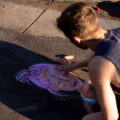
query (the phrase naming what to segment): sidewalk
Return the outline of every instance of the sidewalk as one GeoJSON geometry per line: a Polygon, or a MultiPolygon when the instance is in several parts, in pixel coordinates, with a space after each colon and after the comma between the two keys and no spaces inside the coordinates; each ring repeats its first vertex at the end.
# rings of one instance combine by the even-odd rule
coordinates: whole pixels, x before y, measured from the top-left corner
{"type": "MultiPolygon", "coordinates": [[[[73,3],[67,1],[69,1],[70,0],[66,0],[65,2],[60,1],[60,3],[56,2],[52,2],[47,0],[42,2],[38,5],[34,1],[36,0],[30,0],[33,1],[33,3],[31,2],[30,6],[25,3],[26,0],[22,0],[25,1],[21,4],[20,5],[19,0],[17,1],[19,3],[6,2],[2,2],[8,7],[6,8],[0,7],[0,27],[6,29],[10,29],[15,30],[21,33],[24,33],[36,36],[41,36],[56,37],[60,37],[65,38],[63,34],[57,29],[56,24],[56,18],[59,17],[60,14],[63,9],[67,6],[73,3]],[[35,7],[35,3],[36,5],[38,7],[35,7]],[[34,5],[33,4],[34,2],[34,5]]],[[[120,21],[118,20],[112,21],[114,20],[105,20],[104,18],[100,18],[100,23],[105,29],[109,29],[113,28],[120,27],[120,21]],[[110,25],[112,26],[109,26],[110,25]]],[[[90,2],[93,0],[85,0],[90,2]]],[[[98,2],[101,0],[95,0],[98,2]]],[[[13,2],[17,0],[12,0],[13,2]]],[[[58,1],[60,0],[55,0],[58,1]]]]}
{"type": "MultiPolygon", "coordinates": [[[[73,3],[73,0],[14,0],[6,0],[6,2],[0,2],[0,57],[0,68],[1,66],[0,73],[0,120],[75,120],[80,120],[84,114],[87,114],[83,108],[82,103],[80,98],[72,99],[68,99],[66,100],[53,96],[46,91],[37,87],[24,85],[20,83],[15,80],[15,74],[22,69],[34,64],[41,63],[53,63],[56,55],[64,54],[69,55],[74,55],[76,61],[78,61],[87,58],[92,54],[90,50],[84,51],[76,47],[69,42],[63,34],[63,33],[58,30],[56,26],[56,19],[64,8],[73,3]],[[2,7],[6,4],[6,8],[2,7]]],[[[120,27],[120,20],[117,18],[104,16],[99,16],[99,22],[105,29],[109,29],[113,28],[120,27]]],[[[80,78],[85,80],[89,79],[87,71],[82,71],[82,70],[77,73],[80,78]]],[[[93,2],[98,2],[102,0],[86,0],[90,5],[97,5],[93,2]]],[[[75,3],[79,0],[74,0],[75,3]]]]}

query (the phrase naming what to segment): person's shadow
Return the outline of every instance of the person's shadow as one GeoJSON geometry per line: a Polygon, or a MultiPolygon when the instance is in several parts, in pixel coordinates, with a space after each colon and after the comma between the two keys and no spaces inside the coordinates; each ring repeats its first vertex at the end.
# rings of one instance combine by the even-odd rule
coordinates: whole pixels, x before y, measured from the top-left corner
{"type": "MultiPolygon", "coordinates": [[[[18,46],[17,45],[1,41],[0,42],[0,102],[1,102],[9,107],[15,111],[33,120],[65,120],[63,119],[70,120],[74,120],[72,119],[80,120],[82,116],[86,113],[83,109],[83,107],[80,98],[72,99],[68,99],[64,101],[57,99],[47,91],[38,87],[33,85],[31,86],[22,84],[15,80],[15,74],[22,69],[23,69],[31,65],[39,63],[54,63],[56,62],[42,55],[34,53],[22,47],[18,46]]],[[[3,116],[7,115],[3,112],[3,116]]]]}
{"type": "Polygon", "coordinates": [[[106,1],[102,1],[104,2],[99,2],[97,5],[99,8],[104,10],[108,12],[109,14],[110,15],[114,17],[116,17],[120,18],[120,1],[118,2],[106,1]]]}

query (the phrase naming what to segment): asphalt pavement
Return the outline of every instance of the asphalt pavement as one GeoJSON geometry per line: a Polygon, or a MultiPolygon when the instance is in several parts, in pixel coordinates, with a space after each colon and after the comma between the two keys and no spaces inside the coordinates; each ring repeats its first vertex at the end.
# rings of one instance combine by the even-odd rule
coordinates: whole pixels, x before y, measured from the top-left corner
{"type": "MultiPolygon", "coordinates": [[[[71,44],[68,39],[64,36],[62,32],[57,29],[56,24],[56,19],[67,6],[76,2],[81,1],[79,0],[28,0],[1,0],[0,3],[0,68],[1,66],[0,73],[0,120],[80,120],[83,115],[87,114],[83,107],[80,97],[74,98],[75,97],[69,98],[64,98],[56,97],[52,95],[45,90],[32,85],[31,86],[20,83],[15,80],[15,75],[18,71],[27,67],[34,64],[41,63],[55,63],[54,59],[55,59],[57,55],[75,55],[75,61],[82,60],[89,57],[93,54],[90,50],[84,51],[71,44]]],[[[103,9],[100,5],[102,11],[96,11],[98,15],[100,25],[105,29],[111,29],[115,28],[120,27],[120,14],[111,10],[112,12],[107,9],[103,9]],[[113,13],[117,13],[118,14],[113,14],[113,13]]],[[[111,0],[106,3],[104,0],[86,0],[84,1],[95,7],[97,5],[101,3],[105,5],[109,3],[111,5],[110,3],[116,3],[117,0],[111,0]]],[[[80,70],[75,72],[80,78],[85,80],[89,80],[88,74],[87,70],[80,70]]],[[[117,11],[120,10],[118,5],[112,4],[112,8],[117,11]]]]}

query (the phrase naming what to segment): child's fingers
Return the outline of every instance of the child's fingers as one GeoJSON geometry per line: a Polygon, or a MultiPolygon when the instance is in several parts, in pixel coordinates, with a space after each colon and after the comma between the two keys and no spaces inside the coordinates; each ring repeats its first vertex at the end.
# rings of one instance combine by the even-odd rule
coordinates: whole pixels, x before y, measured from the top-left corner
{"type": "Polygon", "coordinates": [[[63,58],[57,58],[56,61],[57,62],[61,64],[69,63],[69,61],[67,59],[63,58]]]}
{"type": "Polygon", "coordinates": [[[62,64],[64,63],[65,62],[59,59],[55,59],[55,61],[61,64],[62,64]]]}

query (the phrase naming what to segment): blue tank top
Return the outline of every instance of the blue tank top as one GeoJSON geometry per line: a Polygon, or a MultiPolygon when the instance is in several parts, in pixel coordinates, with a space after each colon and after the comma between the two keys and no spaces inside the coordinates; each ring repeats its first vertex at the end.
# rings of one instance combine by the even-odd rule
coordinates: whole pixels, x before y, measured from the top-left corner
{"type": "Polygon", "coordinates": [[[97,45],[95,53],[95,56],[101,56],[107,59],[113,63],[116,67],[117,70],[120,76],[120,28],[115,29],[109,30],[110,32],[110,36],[106,39],[103,40],[97,45]]]}

